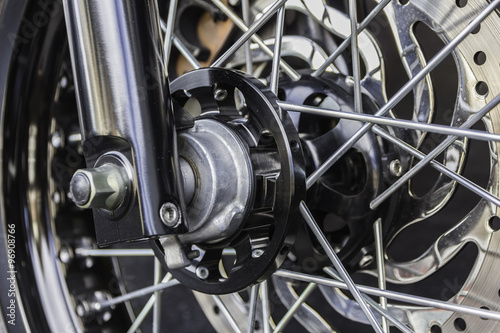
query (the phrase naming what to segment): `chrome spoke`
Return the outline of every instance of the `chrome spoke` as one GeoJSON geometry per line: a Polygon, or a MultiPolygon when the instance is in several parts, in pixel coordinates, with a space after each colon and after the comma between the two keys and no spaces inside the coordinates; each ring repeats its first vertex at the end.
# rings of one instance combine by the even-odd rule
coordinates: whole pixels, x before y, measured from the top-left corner
{"type": "Polygon", "coordinates": [[[242,333],[236,321],[233,317],[224,303],[221,299],[219,295],[212,295],[212,298],[216,305],[219,309],[222,314],[229,323],[234,332],[238,333],[242,333]]]}
{"type": "Polygon", "coordinates": [[[259,289],[258,285],[255,285],[251,287],[249,304],[249,313],[248,318],[247,333],[252,333],[254,332],[255,324],[255,318],[256,314],[258,297],[259,289]]]}
{"type": "MultiPolygon", "coordinates": [[[[241,19],[230,9],[219,0],[212,0],[212,2],[232,20],[241,30],[245,32],[249,31],[249,29],[241,19]]],[[[237,43],[238,44],[236,49],[240,47],[250,38],[256,43],[257,43],[262,50],[271,57],[274,57],[274,52],[265,44],[263,40],[254,33],[249,33],[248,36],[244,35],[246,39],[240,37],[237,43]]],[[[291,79],[296,81],[300,78],[299,74],[285,62],[281,58],[280,65],[285,72],[291,79]]],[[[219,66],[223,64],[218,60],[210,66],[212,67],[219,66]]],[[[276,3],[272,6],[278,10],[280,6],[275,7],[276,3]]],[[[280,0],[280,4],[287,0],[280,0]]]]}
{"type": "Polygon", "coordinates": [[[260,283],[260,291],[262,310],[262,318],[263,322],[262,324],[264,333],[271,333],[270,322],[270,313],[269,298],[268,281],[266,280],[260,283]]]}
{"type": "MultiPolygon", "coordinates": [[[[157,291],[154,293],[155,301],[153,307],[153,312],[152,333],[160,333],[161,329],[162,306],[161,305],[162,302],[161,297],[161,291],[157,291]]],[[[160,280],[161,278],[162,266],[160,260],[157,258],[155,258],[154,271],[154,284],[158,284],[162,282],[160,280]]]]}
{"type": "MultiPolygon", "coordinates": [[[[450,136],[442,142],[411,169],[371,202],[370,206],[373,210],[378,206],[393,193],[403,185],[419,171],[433,160],[457,139],[457,136],[450,136]]],[[[461,128],[469,128],[479,121],[494,108],[500,103],[500,95],[498,95],[483,108],[478,112],[472,116],[459,127],[461,128]]]]}
{"type": "MultiPolygon", "coordinates": [[[[318,69],[311,74],[312,76],[316,77],[324,73],[329,66],[336,60],[341,53],[345,51],[350,44],[352,37],[351,33],[337,48],[326,60],[318,69]]],[[[370,13],[357,27],[357,34],[361,33],[376,16],[392,1],[390,0],[382,0],[370,13]]]]}
{"type": "MultiPolygon", "coordinates": [[[[370,306],[377,312],[382,316],[382,324],[384,319],[387,319],[403,332],[408,333],[415,333],[391,314],[387,309],[382,307],[369,297],[368,295],[362,294],[363,297],[370,306]]],[[[334,269],[330,267],[326,267],[322,270],[333,278],[339,281],[343,281],[334,269]]]]}
{"type": "Polygon", "coordinates": [[[103,249],[81,248],[76,248],[74,252],[76,256],[83,257],[121,257],[150,256],[154,256],[154,253],[152,249],[103,249]]]}
{"type": "Polygon", "coordinates": [[[175,21],[177,6],[177,0],[171,0],[169,4],[168,14],[166,24],[162,21],[160,22],[162,29],[165,33],[164,46],[164,59],[165,67],[168,74],[168,64],[170,59],[174,29],[174,25],[175,21]]]}
{"type": "MultiPolygon", "coordinates": [[[[251,50],[251,44],[249,40],[244,44],[245,53],[246,67],[246,72],[251,75],[252,75],[253,71],[253,66],[251,50]]],[[[242,14],[245,25],[249,26],[250,24],[250,15],[249,0],[243,0],[241,1],[242,7],[242,14]]]]}
{"type": "Polygon", "coordinates": [[[376,332],[383,333],[383,332],[376,319],[373,313],[361,295],[358,289],[347,272],[340,260],[333,249],[311,214],[304,201],[301,201],[299,208],[302,215],[309,227],[324,250],[334,266],[339,273],[346,284],[368,319],[376,332]]]}
{"type": "Polygon", "coordinates": [[[281,332],[292,318],[296,312],[302,304],[316,287],[318,285],[315,283],[309,283],[309,284],[297,299],[290,307],[286,313],[277,325],[273,332],[274,333],[276,333],[281,332]]]}
{"type": "MultiPolygon", "coordinates": [[[[375,247],[376,257],[377,270],[378,274],[378,286],[381,290],[385,290],[386,288],[385,266],[384,259],[383,241],[382,224],[380,218],[375,221],[373,226],[374,230],[375,247]]],[[[383,317],[382,320],[382,328],[385,333],[389,333],[389,328],[387,318],[383,317]]],[[[385,310],[387,310],[387,300],[384,296],[379,298],[380,306],[385,310]]]]}
{"type": "Polygon", "coordinates": [[[352,65],[354,84],[354,112],[363,113],[362,100],[361,89],[360,64],[360,60],[358,44],[357,11],[356,0],[349,0],[349,9],[351,33],[351,49],[352,65]]]}
{"type": "MultiPolygon", "coordinates": [[[[460,184],[474,193],[490,202],[495,205],[500,207],[500,199],[476,184],[465,177],[449,169],[442,164],[432,159],[429,163],[430,165],[440,172],[456,181],[460,184]]],[[[404,150],[420,160],[424,159],[427,156],[421,152],[400,139],[396,138],[383,129],[378,126],[374,126],[373,129],[374,133],[391,142],[404,150]]]]}
{"type": "Polygon", "coordinates": [[[186,59],[193,68],[196,69],[202,68],[202,67],[198,61],[181,41],[178,37],[174,35],[173,38],[173,42],[176,47],[179,51],[186,59]]]}
{"type": "MultiPolygon", "coordinates": [[[[455,304],[423,297],[397,292],[386,290],[381,290],[377,288],[361,285],[357,285],[357,289],[363,293],[379,297],[385,297],[389,299],[416,305],[435,308],[467,314],[483,318],[486,318],[500,321],[500,312],[475,308],[463,305],[455,304]]],[[[347,283],[317,276],[285,270],[278,270],[275,274],[280,277],[307,282],[311,282],[345,290],[349,290],[347,283]]]]}
{"type": "MultiPolygon", "coordinates": [[[[180,284],[178,280],[170,280],[172,281],[162,282],[159,284],[150,286],[140,289],[134,291],[102,302],[92,304],[93,309],[98,310],[104,309],[120,303],[133,299],[147,295],[153,293],[157,291],[164,290],[170,287],[180,284]]],[[[163,280],[167,279],[171,274],[167,274],[163,280]]]]}
{"type": "Polygon", "coordinates": [[[365,122],[365,123],[384,125],[388,126],[422,131],[446,135],[453,135],[457,137],[466,137],[483,141],[493,141],[500,142],[500,135],[477,130],[473,130],[460,127],[459,128],[436,124],[431,124],[415,122],[410,120],[398,119],[367,114],[360,114],[344,111],[327,109],[311,106],[296,105],[280,101],[278,101],[278,105],[282,108],[289,111],[293,111],[315,115],[335,118],[339,118],[365,122]]]}
{"type": "MultiPolygon", "coordinates": [[[[473,20],[469,23],[465,29],[461,32],[433,57],[424,68],[404,85],[386,104],[375,113],[376,116],[382,116],[387,113],[398,103],[423,79],[454,50],[459,43],[464,39],[500,4],[500,0],[494,0],[473,20]]],[[[306,186],[308,189],[336,162],[366,133],[367,133],[374,124],[365,124],[332,155],[316,170],[307,178],[306,186]]]]}
{"type": "Polygon", "coordinates": [[[136,332],[136,331],[140,326],[152,308],[156,301],[156,296],[152,295],[142,309],[130,327],[127,331],[127,333],[131,333],[136,332]]]}
{"type": "MultiPolygon", "coordinates": [[[[138,329],[146,317],[147,315],[156,303],[158,299],[158,295],[156,291],[148,300],[136,318],[133,322],[131,326],[128,330],[129,333],[134,332],[138,329]]],[[[172,277],[170,273],[168,273],[161,282],[162,283],[167,283],[172,277]]]]}
{"type": "Polygon", "coordinates": [[[281,59],[281,55],[282,41],[284,26],[285,8],[282,6],[278,11],[276,21],[275,35],[274,44],[272,64],[272,69],[270,79],[270,86],[271,90],[276,96],[278,95],[279,75],[279,63],[281,59]]]}

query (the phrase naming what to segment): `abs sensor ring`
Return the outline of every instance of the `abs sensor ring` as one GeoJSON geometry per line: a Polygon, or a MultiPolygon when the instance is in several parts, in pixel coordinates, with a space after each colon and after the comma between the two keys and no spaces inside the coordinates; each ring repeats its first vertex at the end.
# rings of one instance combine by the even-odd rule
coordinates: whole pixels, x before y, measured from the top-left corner
{"type": "MultiPolygon", "coordinates": [[[[173,81],[171,85],[172,96],[177,104],[184,108],[177,112],[189,112],[193,118],[192,126],[178,126],[179,150],[184,155],[179,157],[190,163],[181,163],[182,174],[195,174],[198,178],[194,181],[184,180],[184,184],[189,184],[187,205],[188,231],[155,242],[155,253],[168,258],[169,253],[180,253],[176,250],[180,247],[185,255],[183,268],[168,269],[175,278],[188,287],[204,293],[223,294],[238,291],[265,279],[279,267],[286,257],[293,243],[300,221],[299,204],[305,197],[305,165],[299,138],[296,129],[286,113],[281,116],[275,95],[257,79],[237,71],[214,68],[206,68],[190,72],[173,81]],[[204,181],[199,168],[209,168],[206,163],[195,165],[196,161],[201,161],[200,156],[191,158],[189,154],[196,149],[184,146],[192,144],[203,145],[203,138],[211,133],[207,129],[197,137],[197,128],[208,129],[219,129],[213,134],[219,141],[229,137],[228,145],[240,142],[243,148],[238,150],[245,161],[233,161],[229,164],[217,163],[217,165],[250,164],[247,169],[252,180],[236,179],[236,171],[232,182],[252,185],[252,199],[238,218],[233,220],[223,238],[204,238],[205,233],[196,232],[202,229],[211,229],[209,224],[218,222],[204,216],[203,220],[190,212],[196,202],[196,210],[204,206],[199,203],[202,188],[208,188],[198,183],[204,181]],[[187,166],[195,170],[186,172],[187,166]]],[[[205,139],[207,149],[214,147],[213,140],[205,139]]],[[[214,175],[232,170],[209,170],[214,175]]],[[[214,160],[216,155],[212,151],[206,161],[214,160]]],[[[220,206],[233,205],[231,201],[224,201],[220,206]]],[[[221,152],[221,158],[229,156],[226,152],[221,152]]],[[[230,155],[232,159],[238,159],[238,154],[230,155]]],[[[186,120],[185,116],[176,118],[186,120]]],[[[201,150],[197,147],[198,155],[201,150]]]]}

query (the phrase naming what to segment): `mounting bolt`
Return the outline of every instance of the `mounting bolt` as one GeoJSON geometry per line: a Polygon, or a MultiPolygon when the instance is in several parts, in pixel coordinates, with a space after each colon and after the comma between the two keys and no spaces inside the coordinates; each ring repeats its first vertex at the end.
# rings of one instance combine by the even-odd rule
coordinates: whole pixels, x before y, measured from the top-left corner
{"type": "Polygon", "coordinates": [[[160,209],[160,216],[163,223],[169,227],[173,228],[176,227],[180,224],[181,218],[181,214],[177,206],[171,202],[167,202],[162,205],[160,209]]]}
{"type": "Polygon", "coordinates": [[[70,189],[71,197],[75,204],[82,208],[91,208],[113,210],[117,209],[123,202],[127,193],[131,189],[130,180],[124,167],[108,163],[96,168],[84,169],[77,170],[73,176],[70,185],[70,189]]]}
{"type": "Polygon", "coordinates": [[[260,249],[255,249],[257,250],[253,250],[252,253],[252,258],[259,258],[264,252],[264,250],[260,249]]]}
{"type": "Polygon", "coordinates": [[[223,89],[216,89],[214,93],[214,99],[219,102],[225,100],[227,98],[228,94],[227,90],[223,89]]]}
{"type": "Polygon", "coordinates": [[[196,274],[199,279],[205,280],[207,279],[209,275],[209,271],[206,267],[202,266],[198,266],[196,270],[196,274]]]}
{"type": "Polygon", "coordinates": [[[399,177],[402,175],[403,169],[402,165],[399,159],[394,159],[396,160],[392,160],[389,165],[389,170],[392,176],[399,177]]]}

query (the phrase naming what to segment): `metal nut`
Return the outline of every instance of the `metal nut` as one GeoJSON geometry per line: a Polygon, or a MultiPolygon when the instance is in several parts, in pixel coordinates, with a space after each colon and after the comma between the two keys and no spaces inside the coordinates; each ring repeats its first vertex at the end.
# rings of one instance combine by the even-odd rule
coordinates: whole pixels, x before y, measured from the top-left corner
{"type": "Polygon", "coordinates": [[[392,160],[389,165],[389,170],[392,176],[399,177],[402,175],[403,169],[402,165],[399,159],[394,159],[396,160],[392,160]]]}

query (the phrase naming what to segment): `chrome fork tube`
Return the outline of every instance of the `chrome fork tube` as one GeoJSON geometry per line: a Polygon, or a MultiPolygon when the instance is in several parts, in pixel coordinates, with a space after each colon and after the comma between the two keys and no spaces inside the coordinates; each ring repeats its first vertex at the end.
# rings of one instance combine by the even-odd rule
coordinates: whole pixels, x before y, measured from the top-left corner
{"type": "Polygon", "coordinates": [[[128,206],[111,212],[94,212],[98,243],[105,244],[134,239],[146,238],[173,232],[170,228],[161,222],[159,215],[160,207],[166,202],[182,207],[179,193],[175,130],[166,70],[164,63],[156,0],[63,0],[79,109],[79,117],[85,156],[89,168],[96,167],[96,163],[103,155],[116,153],[127,158],[131,169],[132,192],[128,206]]]}

